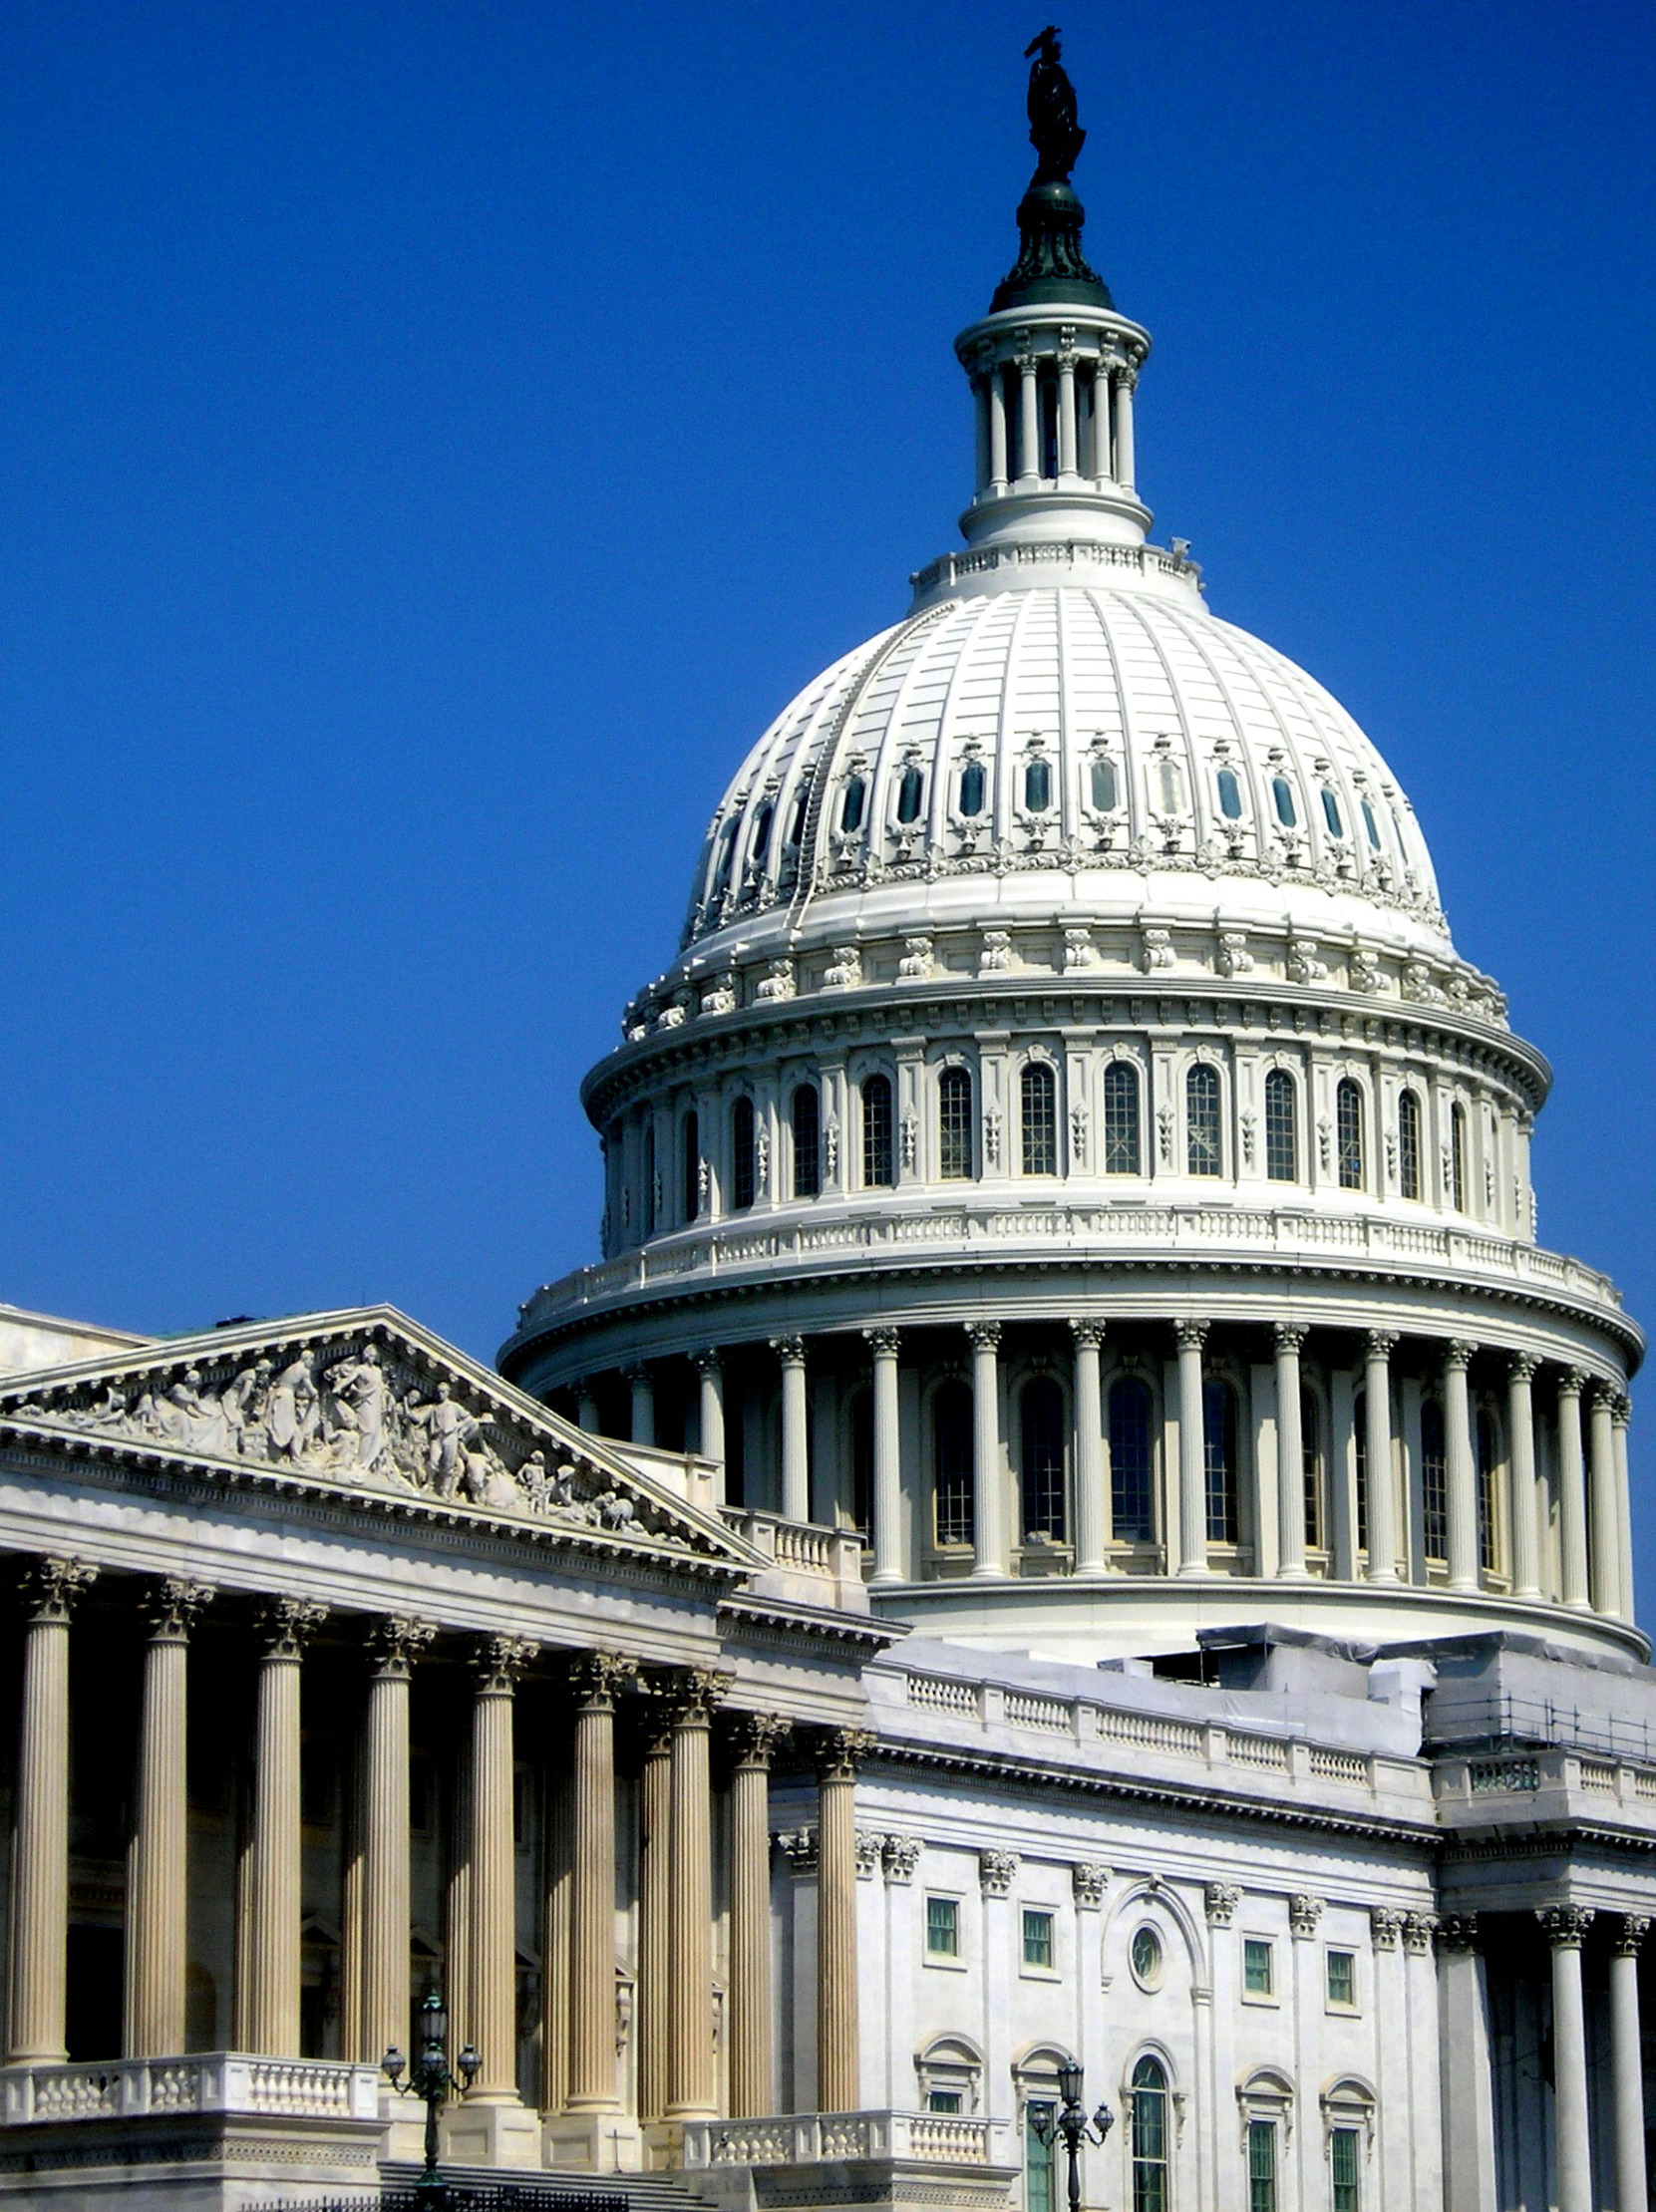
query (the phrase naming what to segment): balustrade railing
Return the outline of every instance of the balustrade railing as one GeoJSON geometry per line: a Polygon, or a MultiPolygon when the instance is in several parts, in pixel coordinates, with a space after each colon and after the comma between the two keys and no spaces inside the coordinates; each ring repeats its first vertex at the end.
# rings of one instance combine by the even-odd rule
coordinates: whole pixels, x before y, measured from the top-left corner
{"type": "Polygon", "coordinates": [[[991,2165],[1004,2162],[998,2137],[1008,2124],[971,2116],[879,2111],[785,2115],[688,2123],[684,2130],[684,2165],[692,2170],[723,2166],[805,2165],[827,2161],[891,2158],[936,2165],[991,2165]]]}
{"type": "Polygon", "coordinates": [[[75,2064],[25,2064],[0,2067],[0,2125],[159,2113],[226,2113],[376,2120],[381,2076],[374,2065],[226,2054],[75,2064]]]}

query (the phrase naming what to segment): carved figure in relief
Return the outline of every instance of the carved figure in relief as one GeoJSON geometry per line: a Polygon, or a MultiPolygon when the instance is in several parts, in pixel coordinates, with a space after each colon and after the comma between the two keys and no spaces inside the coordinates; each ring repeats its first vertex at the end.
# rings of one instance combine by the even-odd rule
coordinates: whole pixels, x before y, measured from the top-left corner
{"type": "Polygon", "coordinates": [[[230,1378],[221,1391],[219,1401],[224,1422],[226,1447],[229,1454],[239,1456],[261,1455],[264,1438],[262,1419],[272,1366],[268,1359],[260,1359],[230,1378]]]}
{"type": "Polygon", "coordinates": [[[301,1354],[277,1375],[271,1386],[265,1410],[265,1429],[273,1457],[297,1460],[304,1456],[316,1432],[319,1416],[319,1400],[313,1372],[313,1355],[308,1351],[301,1354]]]}
{"type": "Polygon", "coordinates": [[[387,1384],[377,1347],[369,1344],[358,1358],[349,1357],[327,1370],[326,1379],[332,1398],[340,1464],[364,1474],[374,1467],[386,1446],[387,1384]]]}
{"type": "Polygon", "coordinates": [[[424,1436],[427,1468],[437,1494],[446,1497],[453,1495],[460,1475],[464,1448],[479,1432],[479,1423],[453,1398],[451,1387],[446,1381],[439,1383],[435,1400],[422,1404],[411,1399],[405,1402],[405,1414],[411,1427],[424,1436]]]}

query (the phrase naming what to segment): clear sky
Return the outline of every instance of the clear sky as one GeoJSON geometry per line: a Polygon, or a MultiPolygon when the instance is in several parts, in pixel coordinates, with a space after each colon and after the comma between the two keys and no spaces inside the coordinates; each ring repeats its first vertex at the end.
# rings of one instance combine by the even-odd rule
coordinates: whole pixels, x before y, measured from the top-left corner
{"type": "MultiPolygon", "coordinates": [[[[631,992],[672,957],[698,838],[728,776],[770,716],[822,665],[904,610],[906,573],[949,545],[970,481],[970,406],[949,346],[1015,255],[1014,205],[1028,173],[1021,51],[1042,17],[998,0],[782,7],[345,0],[11,0],[0,16],[0,719],[5,837],[0,867],[0,1298],[147,1330],[386,1298],[487,1358],[530,1288],[594,1253],[599,1179],[575,1091],[631,992]]],[[[1400,775],[1429,833],[1461,950],[1497,976],[1558,1078],[1536,1139],[1542,1238],[1611,1270],[1644,1320],[1656,1319],[1652,655],[1656,20],[1648,6],[1115,0],[1060,13],[1089,140],[1078,170],[1092,259],[1157,343],[1139,392],[1140,478],[1161,537],[1191,538],[1214,608],[1297,657],[1354,711],[1400,775]]],[[[1645,1589],[1656,1569],[1656,1510],[1644,1508],[1645,1589]]]]}

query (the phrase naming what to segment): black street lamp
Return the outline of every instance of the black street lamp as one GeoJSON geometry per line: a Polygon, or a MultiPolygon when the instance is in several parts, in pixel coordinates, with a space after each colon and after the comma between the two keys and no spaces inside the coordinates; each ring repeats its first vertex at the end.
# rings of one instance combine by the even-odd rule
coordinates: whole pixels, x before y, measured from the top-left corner
{"type": "Polygon", "coordinates": [[[1090,2120],[1081,2102],[1083,2068],[1072,2060],[1059,2067],[1060,2105],[1056,2112],[1049,2103],[1030,2108],[1030,2127],[1045,2146],[1056,2138],[1062,2139],[1068,2159],[1068,2212],[1080,2212],[1081,2201],[1080,2156],[1083,2143],[1090,2141],[1102,2146],[1114,2122],[1114,2113],[1102,2101],[1090,2120]]]}
{"type": "MultiPolygon", "coordinates": [[[[438,2165],[440,2108],[458,2079],[449,2067],[446,2053],[449,2025],[447,2011],[436,1989],[429,1992],[421,2008],[421,2047],[419,2058],[410,2072],[409,2089],[426,2104],[424,2168],[415,2185],[415,2201],[421,2212],[448,2212],[449,2192],[438,2165]]],[[[481,2066],[480,2054],[469,2043],[458,2057],[459,2082],[469,2088],[481,2066]]],[[[402,2053],[394,2046],[382,2059],[382,2068],[397,2090],[408,2063],[402,2053]]]]}

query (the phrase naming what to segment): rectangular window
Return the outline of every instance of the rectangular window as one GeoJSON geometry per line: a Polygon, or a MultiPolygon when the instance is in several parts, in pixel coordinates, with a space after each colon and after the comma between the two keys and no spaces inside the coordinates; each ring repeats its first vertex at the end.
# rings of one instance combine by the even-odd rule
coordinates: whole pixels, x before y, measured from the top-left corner
{"type": "Polygon", "coordinates": [[[1331,2006],[1349,2009],[1356,2006],[1356,1961],[1354,1952],[1331,1950],[1326,1954],[1326,1978],[1327,2000],[1331,2006]]]}
{"type": "Polygon", "coordinates": [[[1277,2212],[1276,2165],[1276,2127],[1273,2121],[1249,2120],[1247,2131],[1248,2212],[1277,2212]]]}
{"type": "Polygon", "coordinates": [[[1341,2127],[1331,2130],[1330,2157],[1332,2189],[1332,2212],[1360,2212],[1360,2142],[1358,2129],[1341,2127]]]}
{"type": "Polygon", "coordinates": [[[1427,1559],[1439,1562],[1447,1561],[1447,1457],[1445,1421],[1442,1407],[1434,1401],[1422,1407],[1421,1423],[1422,1457],[1423,1547],[1427,1559]]]}
{"type": "Polygon", "coordinates": [[[821,1191],[821,1114],[820,1096],[815,1085],[801,1085],[794,1093],[792,1111],[794,1154],[794,1195],[798,1198],[817,1197],[821,1191]]]}
{"type": "Polygon", "coordinates": [[[954,1959],[959,1956],[959,1905],[956,1899],[938,1896],[928,1896],[926,1902],[926,1948],[928,1956],[954,1959]]]}
{"type": "Polygon", "coordinates": [[[1037,2127],[1049,2130],[1055,2109],[1050,2102],[1032,2100],[1026,2107],[1025,2148],[1025,2212],[1056,2212],[1054,2147],[1050,2132],[1044,2142],[1037,2127]]]}
{"type": "Polygon", "coordinates": [[[972,1174],[972,1087],[969,1075],[962,1069],[947,1069],[940,1080],[938,1096],[939,1115],[939,1171],[942,1179],[967,1179],[972,1174]]]}
{"type": "Polygon", "coordinates": [[[1021,1167],[1025,1175],[1055,1175],[1058,1171],[1056,1081],[1051,1069],[1038,1062],[1025,1067],[1020,1080],[1021,1129],[1021,1167]]]}
{"type": "Polygon", "coordinates": [[[1244,1989],[1247,1996],[1268,1997],[1273,1994],[1273,1947],[1269,1941],[1258,1939],[1244,1939],[1244,1989]]]}
{"type": "Polygon", "coordinates": [[[1129,1063],[1118,1061],[1106,1068],[1104,1083],[1104,1128],[1105,1146],[1104,1171],[1108,1174],[1138,1175],[1141,1171],[1140,1148],[1139,1080],[1137,1070],[1129,1063]]]}
{"type": "Polygon", "coordinates": [[[895,1181],[894,1164],[892,1095],[889,1079],[877,1075],[866,1079],[861,1090],[862,1123],[863,1183],[865,1187],[890,1187],[895,1181]]]}
{"type": "Polygon", "coordinates": [[[1219,1080],[1216,1070],[1204,1064],[1197,1064],[1188,1070],[1186,1078],[1186,1166],[1190,1176],[1218,1176],[1221,1171],[1221,1139],[1219,1080]]]}
{"type": "Polygon", "coordinates": [[[1023,1963],[1026,1967],[1050,1971],[1054,1965],[1054,1915],[1046,1910],[1026,1910],[1022,1914],[1023,1963]]]}
{"type": "Polygon", "coordinates": [[[926,2109],[933,2114],[957,2115],[963,2112],[963,2096],[960,2090],[933,2088],[928,2091],[926,2109]]]}

